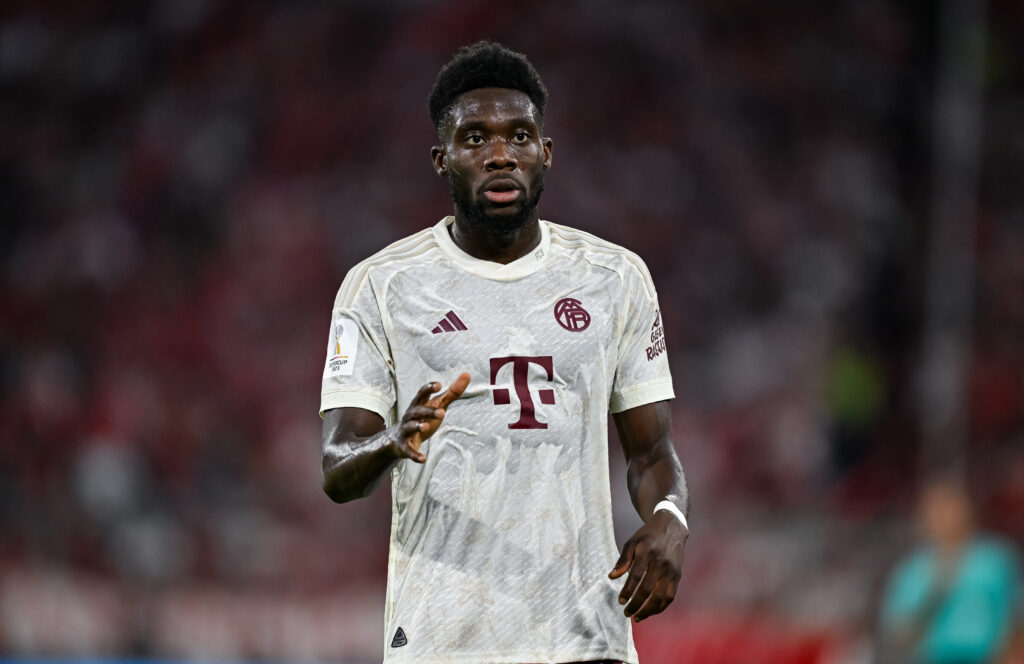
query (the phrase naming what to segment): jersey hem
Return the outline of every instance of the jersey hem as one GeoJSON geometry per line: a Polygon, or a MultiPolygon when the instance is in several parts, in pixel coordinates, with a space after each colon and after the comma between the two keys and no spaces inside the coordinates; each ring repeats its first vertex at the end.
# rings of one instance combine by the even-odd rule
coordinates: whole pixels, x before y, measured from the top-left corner
{"type": "Polygon", "coordinates": [[[602,650],[593,651],[567,651],[554,654],[531,652],[500,655],[460,654],[429,657],[421,655],[385,654],[382,664],[400,664],[412,662],[419,664],[521,664],[525,663],[554,664],[565,662],[608,660],[617,660],[627,664],[639,664],[638,656],[627,652],[602,650]]]}
{"type": "Polygon", "coordinates": [[[327,410],[343,407],[357,407],[372,411],[381,416],[389,427],[392,423],[392,404],[384,397],[370,392],[349,390],[334,390],[322,393],[321,398],[320,413],[321,419],[327,410]]]}
{"type": "Polygon", "coordinates": [[[610,412],[614,414],[640,406],[655,402],[674,398],[675,396],[670,378],[641,384],[613,393],[610,400],[609,407],[610,412]]]}

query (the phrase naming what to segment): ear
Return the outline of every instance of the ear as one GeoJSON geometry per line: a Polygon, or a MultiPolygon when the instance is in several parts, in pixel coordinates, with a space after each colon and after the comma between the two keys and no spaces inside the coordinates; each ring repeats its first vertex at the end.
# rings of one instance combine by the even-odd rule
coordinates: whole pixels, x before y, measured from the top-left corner
{"type": "Polygon", "coordinates": [[[431,148],[431,155],[434,168],[437,175],[441,177],[446,177],[447,173],[446,152],[445,148],[439,145],[436,145],[431,148]]]}
{"type": "Polygon", "coordinates": [[[552,162],[553,142],[551,138],[541,138],[544,156],[543,165],[544,170],[550,169],[552,162]]]}

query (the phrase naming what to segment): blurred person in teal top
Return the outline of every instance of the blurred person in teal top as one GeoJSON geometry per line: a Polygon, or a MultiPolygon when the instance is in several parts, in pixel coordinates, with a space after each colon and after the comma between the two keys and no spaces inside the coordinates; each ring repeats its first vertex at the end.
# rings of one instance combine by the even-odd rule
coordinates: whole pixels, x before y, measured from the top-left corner
{"type": "Polygon", "coordinates": [[[962,485],[948,477],[928,482],[921,495],[918,516],[927,542],[907,557],[893,572],[886,588],[881,619],[880,659],[885,663],[946,664],[975,664],[1000,662],[1007,651],[1017,625],[1021,578],[1017,554],[1007,542],[976,533],[970,501],[962,485]]]}

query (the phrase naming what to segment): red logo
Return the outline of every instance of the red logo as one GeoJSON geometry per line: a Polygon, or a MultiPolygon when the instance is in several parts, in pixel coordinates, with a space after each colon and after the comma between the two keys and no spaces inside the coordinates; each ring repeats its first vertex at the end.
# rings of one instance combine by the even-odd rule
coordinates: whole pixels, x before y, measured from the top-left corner
{"type": "MultiPolygon", "coordinates": [[[[513,384],[520,403],[520,411],[519,418],[516,422],[508,424],[508,429],[548,429],[547,423],[541,422],[535,417],[535,405],[528,381],[529,365],[534,364],[545,370],[548,382],[553,380],[553,361],[551,356],[526,357],[522,356],[508,356],[504,357],[490,358],[490,384],[495,386],[499,371],[507,364],[512,364],[513,384]]],[[[511,396],[508,388],[495,388],[492,394],[494,405],[506,405],[511,403],[511,396]]],[[[541,403],[551,405],[555,403],[555,392],[551,389],[546,388],[536,391],[541,403]]]]}
{"type": "Polygon", "coordinates": [[[650,336],[650,340],[652,345],[646,348],[646,355],[649,362],[666,351],[665,338],[664,330],[661,324],[660,309],[655,313],[655,318],[650,336]]]}
{"type": "Polygon", "coordinates": [[[554,315],[558,323],[565,329],[569,331],[577,332],[585,330],[589,325],[591,321],[591,316],[582,306],[579,300],[572,298],[563,298],[557,302],[554,308],[554,315]]]}

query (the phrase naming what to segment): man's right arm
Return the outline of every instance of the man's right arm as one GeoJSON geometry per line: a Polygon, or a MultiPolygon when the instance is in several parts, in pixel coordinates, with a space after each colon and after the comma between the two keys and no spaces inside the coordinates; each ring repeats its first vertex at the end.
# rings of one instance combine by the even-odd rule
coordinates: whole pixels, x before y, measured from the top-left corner
{"type": "Polygon", "coordinates": [[[441,389],[440,383],[429,383],[421,387],[399,422],[393,426],[386,428],[380,415],[366,409],[351,407],[331,409],[324,413],[322,433],[322,485],[325,492],[333,501],[341,503],[368,496],[399,460],[407,458],[421,464],[427,459],[419,450],[421,444],[439,428],[449,404],[463,394],[470,380],[470,375],[464,373],[442,394],[431,398],[431,394],[441,389]]]}
{"type": "Polygon", "coordinates": [[[376,413],[360,408],[337,408],[324,412],[322,435],[322,485],[325,492],[333,501],[341,503],[369,495],[399,458],[392,450],[391,438],[382,418],[376,413]]]}

